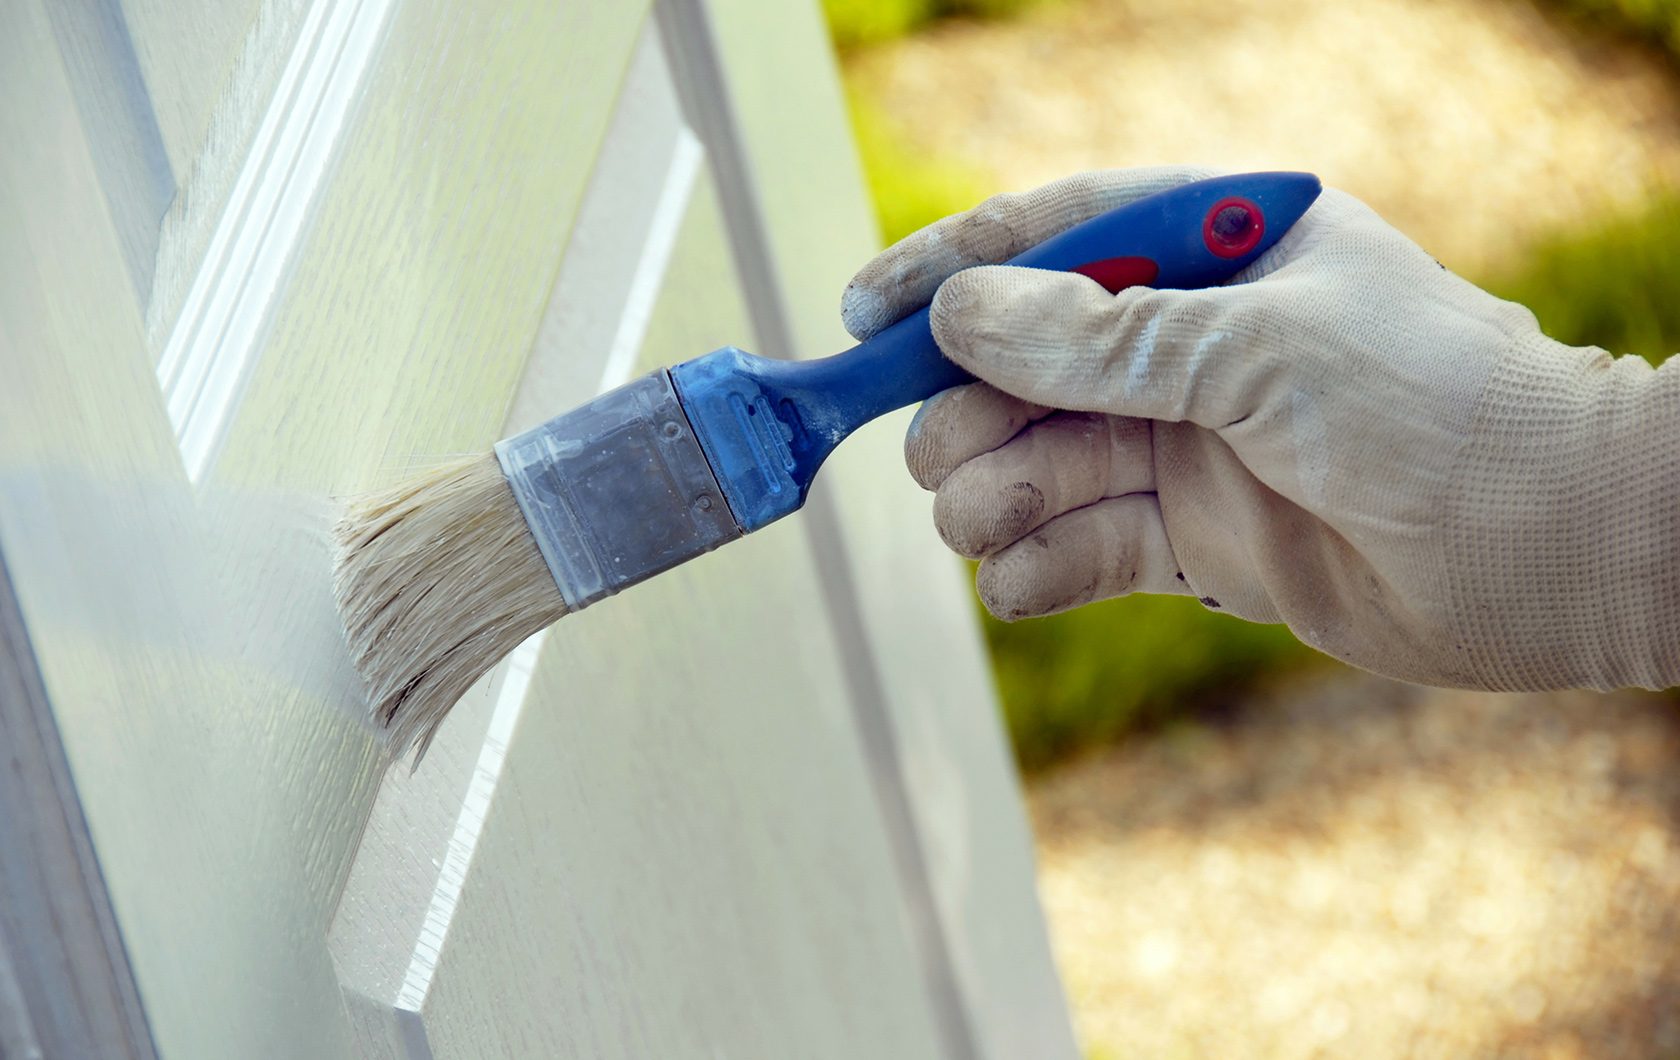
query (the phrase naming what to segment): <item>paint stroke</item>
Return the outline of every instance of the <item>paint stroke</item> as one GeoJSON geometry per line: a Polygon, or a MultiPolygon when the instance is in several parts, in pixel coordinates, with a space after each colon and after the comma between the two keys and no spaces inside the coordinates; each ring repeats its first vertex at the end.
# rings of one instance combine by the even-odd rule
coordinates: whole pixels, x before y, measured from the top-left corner
{"type": "Polygon", "coordinates": [[[628,381],[641,348],[704,157],[704,149],[695,134],[687,126],[679,126],[669,166],[627,294],[625,303],[598,388],[603,393],[628,381]]]}
{"type": "Polygon", "coordinates": [[[200,483],[218,453],[256,354],[257,344],[293,252],[300,241],[311,206],[377,46],[392,0],[318,0],[313,4],[156,370],[189,480],[200,483]]]}

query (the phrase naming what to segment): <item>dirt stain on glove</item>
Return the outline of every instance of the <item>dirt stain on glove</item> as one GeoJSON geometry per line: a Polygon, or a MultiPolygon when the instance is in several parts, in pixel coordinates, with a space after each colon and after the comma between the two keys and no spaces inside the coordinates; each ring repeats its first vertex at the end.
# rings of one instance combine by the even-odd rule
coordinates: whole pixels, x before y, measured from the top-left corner
{"type": "Polygon", "coordinates": [[[1018,540],[1041,523],[1046,505],[1044,493],[1030,481],[1016,481],[999,490],[969,485],[959,471],[939,492],[935,501],[935,523],[942,538],[950,548],[969,558],[980,558],[1018,540]]]}

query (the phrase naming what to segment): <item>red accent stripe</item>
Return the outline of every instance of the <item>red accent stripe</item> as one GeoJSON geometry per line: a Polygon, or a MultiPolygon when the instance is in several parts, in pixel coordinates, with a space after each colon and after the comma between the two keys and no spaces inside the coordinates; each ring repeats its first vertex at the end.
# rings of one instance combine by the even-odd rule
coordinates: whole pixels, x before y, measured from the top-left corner
{"type": "Polygon", "coordinates": [[[1159,275],[1159,266],[1154,260],[1139,256],[1127,256],[1099,260],[1075,267],[1069,271],[1092,278],[1112,294],[1131,286],[1146,286],[1152,284],[1159,275]]]}

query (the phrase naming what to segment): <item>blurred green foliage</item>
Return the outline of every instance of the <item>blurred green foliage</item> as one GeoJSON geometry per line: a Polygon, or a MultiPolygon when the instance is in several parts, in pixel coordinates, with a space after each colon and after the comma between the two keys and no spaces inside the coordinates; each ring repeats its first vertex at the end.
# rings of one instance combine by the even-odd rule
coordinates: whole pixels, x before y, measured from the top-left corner
{"type": "Polygon", "coordinates": [[[1634,31],[1654,41],[1672,53],[1680,53],[1680,0],[1552,0],[1553,5],[1565,11],[1619,31],[1634,31]]]}
{"type": "MultiPolygon", "coordinates": [[[[1207,609],[1190,597],[1135,596],[1094,604],[1060,615],[1008,624],[983,616],[1015,756],[1024,769],[1036,769],[1083,749],[1187,718],[1274,675],[1328,660],[1300,643],[1284,626],[1253,624],[1207,609]]],[[[1482,281],[1492,292],[1530,306],[1549,335],[1573,345],[1595,345],[1660,361],[1680,344],[1680,199],[1670,196],[1638,210],[1556,236],[1535,246],[1518,267],[1482,281]]],[[[864,93],[849,92],[853,123],[884,236],[889,243],[939,218],[970,207],[997,188],[985,172],[961,161],[932,157],[909,143],[864,93]]],[[[946,15],[1000,17],[1030,5],[1035,0],[823,0],[836,43],[843,50],[900,36],[946,15]]],[[[1556,0],[1567,10],[1652,36],[1680,55],[1680,0],[1556,0]]]]}
{"type": "Polygon", "coordinates": [[[822,0],[834,43],[842,50],[900,37],[939,19],[964,17],[983,19],[1009,17],[1045,0],[822,0]]]}
{"type": "Polygon", "coordinates": [[[1523,303],[1533,310],[1547,334],[1570,345],[1601,347],[1615,354],[1634,353],[1658,364],[1680,347],[1680,197],[1671,194],[1658,197],[1644,208],[1601,220],[1578,230],[1562,233],[1533,247],[1521,267],[1486,281],[1484,286],[1504,298],[1523,303]]]}
{"type": "Polygon", "coordinates": [[[972,207],[994,191],[994,182],[978,169],[912,149],[882,110],[857,91],[849,91],[848,97],[854,131],[884,240],[889,244],[943,217],[972,207]]]}
{"type": "Polygon", "coordinates": [[[1111,741],[1131,731],[1179,720],[1264,676],[1324,658],[1301,644],[1285,626],[1254,624],[1207,609],[1192,597],[1135,595],[1084,606],[1062,614],[1007,624],[985,615],[984,626],[991,649],[1007,723],[1018,762],[1025,769],[1037,769],[1084,747],[1111,741]]]}
{"type": "Polygon", "coordinates": [[[822,0],[834,45],[841,50],[892,39],[905,35],[930,20],[931,0],[822,0]]]}

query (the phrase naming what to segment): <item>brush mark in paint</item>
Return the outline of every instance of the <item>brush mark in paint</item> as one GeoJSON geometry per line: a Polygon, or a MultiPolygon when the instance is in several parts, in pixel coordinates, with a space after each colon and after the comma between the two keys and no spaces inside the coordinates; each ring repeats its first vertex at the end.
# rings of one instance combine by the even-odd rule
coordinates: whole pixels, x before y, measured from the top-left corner
{"type": "Polygon", "coordinates": [[[598,388],[600,392],[611,390],[628,381],[634,369],[704,157],[704,149],[695,134],[686,126],[679,126],[668,169],[629,288],[624,306],[598,388]]]}

